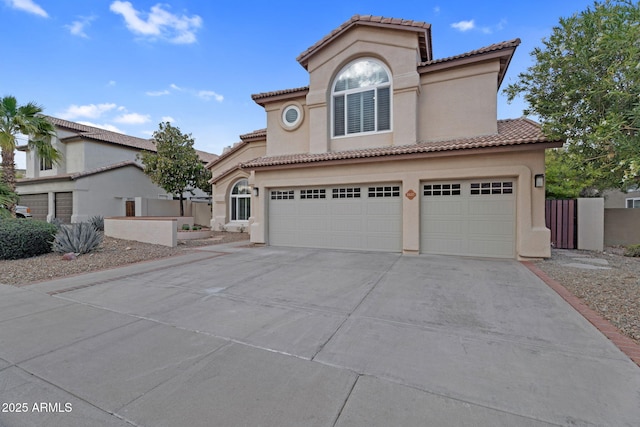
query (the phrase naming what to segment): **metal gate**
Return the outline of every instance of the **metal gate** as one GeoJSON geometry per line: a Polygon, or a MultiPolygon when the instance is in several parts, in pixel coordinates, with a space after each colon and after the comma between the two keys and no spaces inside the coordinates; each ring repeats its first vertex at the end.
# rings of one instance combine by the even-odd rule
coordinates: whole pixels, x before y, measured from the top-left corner
{"type": "Polygon", "coordinates": [[[554,248],[563,249],[573,249],[577,248],[577,199],[571,199],[569,200],[546,200],[546,207],[545,211],[546,225],[551,231],[551,243],[554,248]]]}

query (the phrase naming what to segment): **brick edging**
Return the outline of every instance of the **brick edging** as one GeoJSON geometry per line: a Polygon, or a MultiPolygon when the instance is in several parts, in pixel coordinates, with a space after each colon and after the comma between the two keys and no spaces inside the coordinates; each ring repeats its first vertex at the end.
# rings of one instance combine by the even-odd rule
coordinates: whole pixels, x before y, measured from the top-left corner
{"type": "Polygon", "coordinates": [[[549,276],[542,270],[530,261],[522,261],[521,263],[537,276],[564,299],[568,303],[610,340],[626,355],[640,367],[640,346],[630,338],[624,335],[620,330],[594,310],[589,307],[577,297],[570,292],[561,284],[549,276]]]}

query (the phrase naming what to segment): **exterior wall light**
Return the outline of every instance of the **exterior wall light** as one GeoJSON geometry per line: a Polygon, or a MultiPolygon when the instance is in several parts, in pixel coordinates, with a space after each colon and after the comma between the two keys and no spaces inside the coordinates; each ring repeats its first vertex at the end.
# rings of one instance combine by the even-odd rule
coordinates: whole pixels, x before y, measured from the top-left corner
{"type": "Polygon", "coordinates": [[[545,178],[544,174],[536,174],[534,178],[534,184],[536,188],[543,188],[545,183],[545,178]]]}
{"type": "Polygon", "coordinates": [[[259,195],[259,188],[257,187],[253,187],[253,195],[256,197],[260,196],[259,195]]]}

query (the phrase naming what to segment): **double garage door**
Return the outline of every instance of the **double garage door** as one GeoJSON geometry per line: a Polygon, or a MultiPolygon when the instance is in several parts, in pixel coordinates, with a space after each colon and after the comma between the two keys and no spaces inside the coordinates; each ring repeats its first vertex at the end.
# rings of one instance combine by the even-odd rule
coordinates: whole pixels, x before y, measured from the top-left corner
{"type": "Polygon", "coordinates": [[[515,182],[511,180],[486,180],[440,182],[436,183],[426,183],[422,184],[420,245],[422,253],[507,258],[515,258],[515,223],[516,219],[515,200],[515,182]]]}
{"type": "Polygon", "coordinates": [[[379,184],[381,185],[361,185],[345,187],[314,187],[298,189],[273,189],[269,191],[269,223],[269,244],[276,246],[286,246],[399,252],[402,248],[402,200],[399,185],[379,184]]]}
{"type": "MultiPolygon", "coordinates": [[[[299,189],[273,189],[269,191],[268,222],[269,244],[276,246],[287,246],[400,252],[402,248],[402,190],[400,185],[378,184],[368,184],[348,187],[314,187],[299,189]]],[[[422,253],[506,258],[515,258],[515,184],[513,180],[484,179],[468,181],[426,182],[420,185],[420,231],[420,249],[422,253]]]]}

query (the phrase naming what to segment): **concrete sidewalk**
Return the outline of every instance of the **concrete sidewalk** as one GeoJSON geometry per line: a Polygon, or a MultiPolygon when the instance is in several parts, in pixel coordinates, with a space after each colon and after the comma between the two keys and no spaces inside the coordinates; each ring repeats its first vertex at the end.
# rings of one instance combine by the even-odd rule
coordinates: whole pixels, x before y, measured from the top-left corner
{"type": "Polygon", "coordinates": [[[640,417],[640,369],[544,283],[518,262],[305,249],[210,247],[189,255],[17,288],[0,284],[0,426],[506,426],[595,425],[636,426],[640,417]]]}

